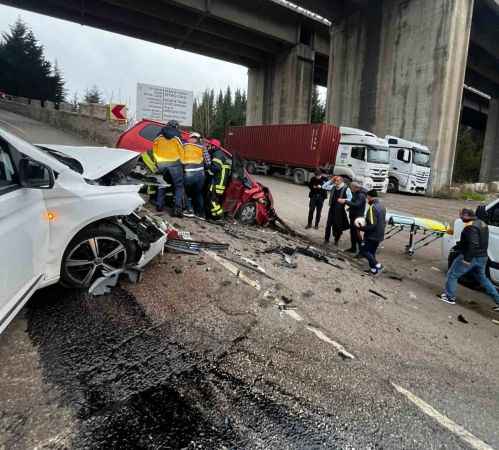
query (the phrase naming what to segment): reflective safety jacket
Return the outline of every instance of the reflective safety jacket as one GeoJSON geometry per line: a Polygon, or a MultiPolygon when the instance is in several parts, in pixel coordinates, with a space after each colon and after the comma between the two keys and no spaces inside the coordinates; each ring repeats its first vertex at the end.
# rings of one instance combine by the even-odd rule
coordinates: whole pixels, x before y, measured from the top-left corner
{"type": "Polygon", "coordinates": [[[204,149],[201,145],[190,143],[186,143],[183,148],[183,152],[181,157],[181,161],[184,166],[185,172],[191,172],[204,171],[204,159],[203,155],[204,149]]]}
{"type": "Polygon", "coordinates": [[[174,137],[170,139],[166,139],[162,134],[154,140],[152,149],[155,159],[158,164],[167,163],[174,163],[180,161],[184,150],[183,145],[181,141],[178,137],[174,137]]]}
{"type": "Polygon", "coordinates": [[[152,149],[148,151],[143,153],[142,153],[141,157],[144,163],[151,173],[156,173],[158,169],[157,163],[152,149]]]}
{"type": "Polygon", "coordinates": [[[229,181],[229,177],[231,169],[231,165],[228,162],[227,156],[220,150],[215,150],[212,155],[212,162],[210,168],[210,173],[212,174],[212,178],[210,190],[221,196],[225,191],[225,189],[229,181]]]}

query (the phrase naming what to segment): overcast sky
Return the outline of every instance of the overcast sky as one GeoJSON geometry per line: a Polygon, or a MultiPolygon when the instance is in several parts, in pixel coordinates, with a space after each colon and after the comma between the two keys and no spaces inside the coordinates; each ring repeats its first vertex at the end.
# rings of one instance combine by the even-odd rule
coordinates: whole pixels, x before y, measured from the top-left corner
{"type": "Polygon", "coordinates": [[[6,32],[19,16],[31,27],[36,37],[44,47],[46,58],[53,63],[57,59],[66,81],[68,96],[72,98],[75,92],[82,96],[86,89],[96,84],[105,95],[107,100],[135,105],[136,85],[139,82],[194,91],[197,96],[206,88],[225,89],[228,84],[233,88],[247,88],[247,71],[245,67],[123,36],[6,6],[0,6],[0,32],[6,32]]]}

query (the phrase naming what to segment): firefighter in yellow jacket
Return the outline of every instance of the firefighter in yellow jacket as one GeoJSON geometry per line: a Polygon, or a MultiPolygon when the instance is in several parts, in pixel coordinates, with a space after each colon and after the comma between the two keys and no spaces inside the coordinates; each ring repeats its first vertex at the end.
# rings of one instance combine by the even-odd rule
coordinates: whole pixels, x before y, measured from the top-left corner
{"type": "MultiPolygon", "coordinates": [[[[175,202],[174,209],[174,215],[178,217],[183,217],[184,183],[183,167],[181,160],[184,150],[182,142],[180,138],[179,123],[176,121],[170,121],[161,131],[157,138],[153,141],[152,155],[155,161],[157,167],[157,171],[162,174],[165,179],[169,179],[173,185],[175,202]]],[[[159,188],[158,190],[156,206],[158,211],[164,211],[165,195],[165,188],[159,188]]]]}
{"type": "Polygon", "coordinates": [[[211,154],[211,163],[209,172],[210,176],[209,194],[210,204],[210,214],[213,219],[221,219],[223,216],[223,196],[230,179],[231,166],[227,155],[221,148],[220,140],[214,139],[211,142],[210,156],[211,154]]]}
{"type": "Polygon", "coordinates": [[[205,217],[204,196],[205,178],[205,168],[208,168],[210,163],[209,159],[209,155],[201,142],[201,134],[194,132],[189,135],[189,141],[184,144],[184,151],[182,157],[182,162],[184,169],[184,180],[187,202],[187,210],[186,215],[191,215],[195,214],[199,217],[205,217]],[[192,212],[192,205],[194,209],[192,212]]]}

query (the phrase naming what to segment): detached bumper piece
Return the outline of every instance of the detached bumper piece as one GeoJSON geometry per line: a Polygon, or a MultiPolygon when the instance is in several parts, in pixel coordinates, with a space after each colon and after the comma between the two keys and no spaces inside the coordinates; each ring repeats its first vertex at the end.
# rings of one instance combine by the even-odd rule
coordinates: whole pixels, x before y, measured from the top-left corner
{"type": "Polygon", "coordinates": [[[167,239],[165,233],[167,226],[163,220],[157,217],[148,215],[142,211],[137,211],[125,217],[118,219],[117,224],[122,228],[125,233],[127,241],[127,246],[130,250],[131,256],[126,267],[122,269],[107,273],[103,276],[95,280],[89,289],[90,294],[96,296],[109,294],[113,288],[117,285],[121,276],[126,275],[131,283],[138,283],[142,278],[143,267],[151,261],[156,256],[163,253],[165,244],[167,239]]]}
{"type": "Polygon", "coordinates": [[[195,241],[189,240],[171,239],[166,242],[165,247],[167,249],[174,252],[181,253],[197,255],[203,250],[209,250],[217,252],[221,252],[226,250],[230,247],[228,244],[212,242],[195,241]]]}

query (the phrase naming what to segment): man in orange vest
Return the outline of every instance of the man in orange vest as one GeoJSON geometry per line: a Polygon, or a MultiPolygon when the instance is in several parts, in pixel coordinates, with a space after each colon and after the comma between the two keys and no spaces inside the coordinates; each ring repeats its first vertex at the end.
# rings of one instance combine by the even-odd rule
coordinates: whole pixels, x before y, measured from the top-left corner
{"type": "MultiPolygon", "coordinates": [[[[158,168],[158,172],[163,174],[165,178],[169,178],[174,188],[175,203],[174,208],[174,216],[179,217],[183,217],[184,181],[183,167],[181,160],[184,150],[182,142],[180,138],[179,123],[173,120],[167,123],[153,143],[152,153],[158,168]]],[[[157,211],[164,211],[164,189],[158,189],[157,202],[157,211]]]]}
{"type": "Polygon", "coordinates": [[[186,215],[193,215],[190,206],[191,203],[194,207],[194,213],[199,217],[205,217],[204,197],[205,175],[205,169],[209,164],[205,157],[206,151],[201,142],[201,134],[194,132],[189,135],[189,141],[184,144],[184,149],[182,157],[182,162],[184,169],[184,182],[187,198],[188,207],[186,215]]]}

